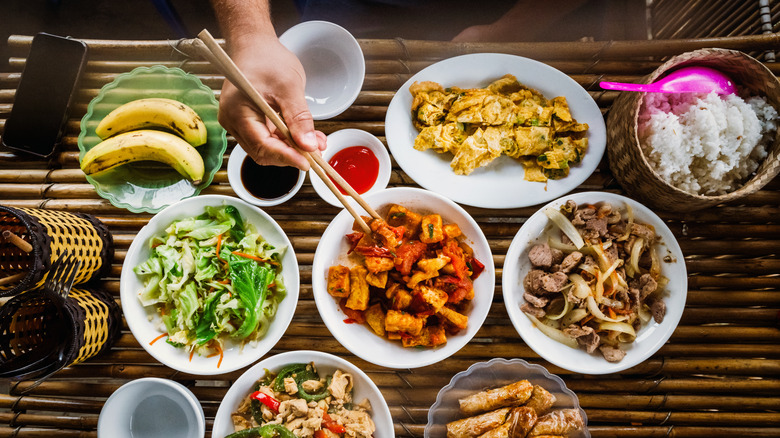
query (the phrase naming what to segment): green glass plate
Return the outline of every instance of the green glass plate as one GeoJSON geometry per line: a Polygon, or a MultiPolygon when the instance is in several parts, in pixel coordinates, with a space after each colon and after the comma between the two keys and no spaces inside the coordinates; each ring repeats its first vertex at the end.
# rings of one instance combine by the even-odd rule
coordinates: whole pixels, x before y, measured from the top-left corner
{"type": "Polygon", "coordinates": [[[126,164],[95,176],[87,176],[87,180],[94,186],[98,194],[109,201],[115,206],[135,212],[157,213],[167,206],[180,200],[197,195],[211,183],[216,172],[221,168],[227,144],[226,132],[217,121],[218,105],[213,90],[206,86],[195,76],[187,73],[180,69],[161,66],[135,68],[132,72],[121,74],[112,82],[104,86],[99,93],[90,103],[81,123],[81,130],[78,139],[81,161],[87,151],[102,141],[94,131],[101,120],[111,111],[124,103],[143,98],[168,98],[182,102],[193,108],[205,123],[208,135],[206,144],[197,147],[204,161],[205,173],[201,184],[195,185],[170,167],[161,163],[145,161],[126,164]]]}

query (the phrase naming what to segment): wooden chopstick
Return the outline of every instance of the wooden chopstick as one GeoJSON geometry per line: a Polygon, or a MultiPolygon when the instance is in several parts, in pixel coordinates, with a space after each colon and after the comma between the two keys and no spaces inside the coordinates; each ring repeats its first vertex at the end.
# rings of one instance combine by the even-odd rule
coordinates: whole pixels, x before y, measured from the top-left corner
{"type": "Polygon", "coordinates": [[[4,240],[9,242],[16,246],[23,251],[29,254],[33,249],[32,245],[11,231],[9,230],[3,230],[2,233],[2,237],[4,240]]]}
{"type": "Polygon", "coordinates": [[[245,93],[272,122],[289,143],[295,146],[309,162],[311,167],[355,219],[365,233],[371,234],[371,230],[359,214],[354,209],[330,178],[344,188],[351,197],[374,218],[381,219],[378,213],[369,205],[362,198],[319,154],[313,154],[303,150],[295,143],[286,124],[281,117],[267,102],[238,67],[207,30],[203,29],[198,35],[198,39],[194,41],[194,45],[198,48],[205,58],[215,66],[239,89],[245,93]],[[202,47],[198,42],[202,42],[202,47]]]}

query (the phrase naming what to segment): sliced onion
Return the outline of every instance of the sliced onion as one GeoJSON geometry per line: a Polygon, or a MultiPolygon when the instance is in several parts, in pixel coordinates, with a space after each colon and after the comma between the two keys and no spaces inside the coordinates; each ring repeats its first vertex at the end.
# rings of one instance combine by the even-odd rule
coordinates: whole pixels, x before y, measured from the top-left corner
{"type": "Polygon", "coordinates": [[[602,271],[606,271],[610,267],[610,262],[603,249],[602,245],[591,245],[591,247],[597,256],[597,260],[600,268],[602,271]]]}
{"type": "Polygon", "coordinates": [[[586,281],[578,274],[569,274],[569,280],[573,286],[572,292],[574,296],[578,298],[583,299],[591,295],[592,291],[590,287],[586,281]]]}
{"type": "Polygon", "coordinates": [[[624,235],[618,238],[617,241],[624,241],[628,239],[630,235],[634,221],[634,216],[632,207],[626,203],[625,205],[627,216],[627,220],[626,229],[624,235]]]}
{"type": "Polygon", "coordinates": [[[526,313],[526,315],[539,330],[547,336],[556,341],[575,349],[579,348],[576,340],[566,335],[560,330],[543,323],[531,314],[526,313]]]}
{"type": "MultiPolygon", "coordinates": [[[[567,300],[565,291],[562,291],[562,297],[560,297],[564,303],[563,308],[559,314],[555,315],[550,315],[549,312],[546,316],[548,320],[559,320],[570,311],[572,304],[567,300]]],[[[557,299],[552,302],[558,301],[557,299]]]]}
{"type": "Polygon", "coordinates": [[[585,244],[584,240],[570,220],[563,215],[559,210],[551,207],[544,208],[545,215],[560,228],[563,233],[567,236],[576,247],[578,249],[582,248],[585,244]]]}
{"type": "Polygon", "coordinates": [[[586,302],[588,310],[599,320],[609,322],[622,322],[627,319],[627,315],[621,315],[618,319],[614,319],[607,316],[598,308],[598,305],[593,297],[590,296],[586,298],[586,302]]]}
{"type": "Polygon", "coordinates": [[[621,342],[633,342],[636,338],[636,333],[631,325],[623,322],[613,323],[615,322],[604,322],[599,324],[599,330],[604,330],[619,333],[618,338],[621,342]]]}
{"type": "Polygon", "coordinates": [[[603,297],[604,291],[604,286],[603,282],[604,278],[600,271],[598,271],[596,276],[597,278],[597,282],[595,288],[595,302],[600,303],[601,303],[603,297]]]}
{"type": "Polygon", "coordinates": [[[641,322],[644,324],[648,323],[652,318],[652,316],[651,312],[649,308],[646,304],[642,303],[639,307],[638,315],[641,322]]]}
{"type": "Polygon", "coordinates": [[[650,275],[655,279],[660,277],[661,271],[660,261],[656,252],[653,248],[649,248],[651,259],[650,275]]]}
{"type": "Polygon", "coordinates": [[[638,274],[640,271],[638,263],[644,246],[644,238],[637,238],[634,242],[634,244],[631,249],[630,254],[629,265],[633,271],[634,275],[638,274]]]}
{"type": "Polygon", "coordinates": [[[588,314],[588,310],[584,308],[575,308],[566,314],[561,320],[561,326],[566,327],[570,326],[570,325],[578,322],[585,318],[588,314]]]}
{"type": "Polygon", "coordinates": [[[566,244],[561,241],[561,238],[554,234],[548,238],[548,245],[550,248],[557,249],[564,252],[564,253],[569,254],[573,252],[578,250],[574,245],[570,244],[566,244]]]}

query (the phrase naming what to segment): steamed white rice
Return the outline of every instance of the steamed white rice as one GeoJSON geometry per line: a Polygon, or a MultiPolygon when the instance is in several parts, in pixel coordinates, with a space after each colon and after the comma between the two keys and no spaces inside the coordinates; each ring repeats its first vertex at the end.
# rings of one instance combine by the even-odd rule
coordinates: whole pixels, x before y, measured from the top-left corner
{"type": "Polygon", "coordinates": [[[644,105],[639,117],[638,135],[645,157],[664,181],[686,192],[703,195],[720,195],[736,190],[754,173],[764,158],[777,130],[777,111],[761,97],[751,97],[746,101],[735,95],[720,96],[714,93],[708,95],[687,93],[675,94],[649,93],[645,96],[644,105]]]}

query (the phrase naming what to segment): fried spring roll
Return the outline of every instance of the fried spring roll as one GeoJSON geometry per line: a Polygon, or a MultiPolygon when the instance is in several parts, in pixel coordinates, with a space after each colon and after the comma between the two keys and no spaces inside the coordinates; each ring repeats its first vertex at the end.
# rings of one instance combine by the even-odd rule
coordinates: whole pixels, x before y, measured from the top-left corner
{"type": "Polygon", "coordinates": [[[502,387],[480,392],[459,400],[460,410],[461,414],[469,416],[503,407],[510,407],[522,405],[530,398],[533,387],[527,380],[522,380],[502,387]]]}
{"type": "Polygon", "coordinates": [[[504,423],[511,408],[503,408],[479,415],[454,421],[447,424],[447,438],[471,438],[478,437],[484,433],[501,425],[504,423]]]}
{"type": "Polygon", "coordinates": [[[525,405],[534,409],[539,416],[543,415],[554,405],[556,398],[554,395],[542,387],[534,384],[532,393],[530,398],[525,405]]]}
{"type": "Polygon", "coordinates": [[[536,437],[546,435],[566,435],[570,432],[580,429],[584,426],[584,421],[578,409],[563,409],[551,412],[539,418],[533,428],[527,436],[530,437],[536,437]]]}
{"type": "Polygon", "coordinates": [[[531,429],[537,420],[536,412],[531,408],[523,406],[511,410],[506,420],[502,425],[479,436],[479,438],[524,438],[531,429]]]}

